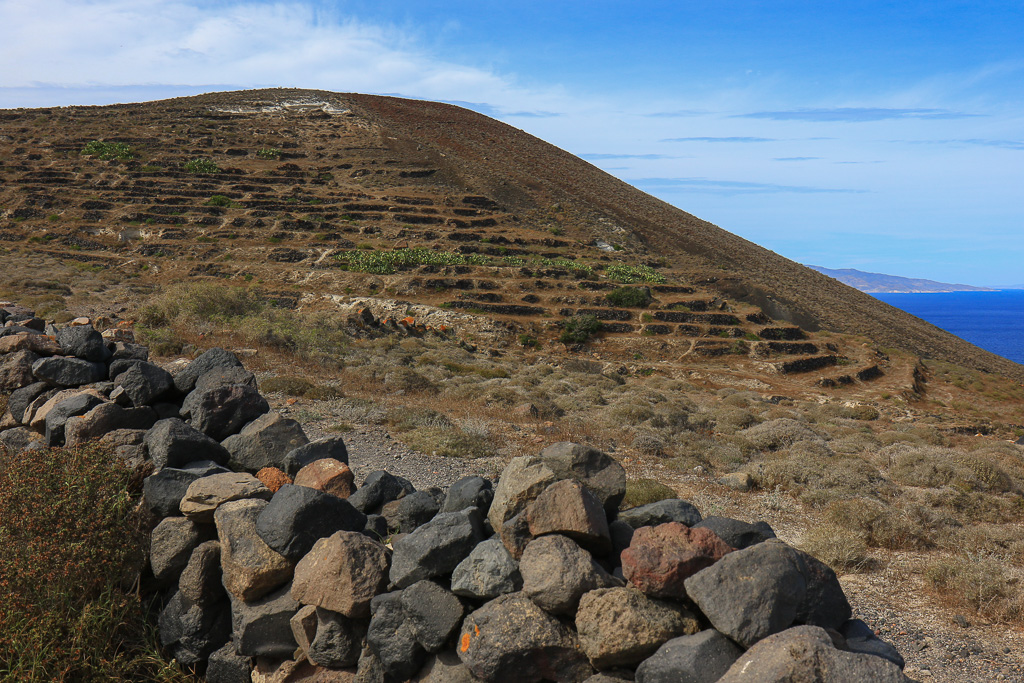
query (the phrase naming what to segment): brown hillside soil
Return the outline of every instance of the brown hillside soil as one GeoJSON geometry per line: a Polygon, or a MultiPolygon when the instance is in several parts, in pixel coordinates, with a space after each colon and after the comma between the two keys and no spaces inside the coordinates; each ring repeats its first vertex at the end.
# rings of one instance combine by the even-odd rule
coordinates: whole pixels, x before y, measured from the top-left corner
{"type": "Polygon", "coordinates": [[[590,442],[619,458],[634,479],[656,478],[709,514],[768,519],[786,541],[831,554],[857,610],[907,657],[911,676],[943,681],[1021,680],[1024,449],[1009,443],[1024,434],[1024,368],[665,204],[514,128],[450,105],[310,91],[273,90],[218,94],[138,105],[0,111],[0,297],[34,306],[41,315],[91,315],[99,326],[138,319],[137,332],[165,361],[215,344],[242,351],[279,407],[315,430],[346,432],[358,476],[384,465],[422,485],[445,485],[469,470],[495,475],[508,459],[562,439],[590,442]],[[599,318],[604,328],[587,341],[561,343],[558,337],[582,316],[599,318]],[[722,474],[749,473],[755,489],[740,493],[718,482],[722,474]]]}

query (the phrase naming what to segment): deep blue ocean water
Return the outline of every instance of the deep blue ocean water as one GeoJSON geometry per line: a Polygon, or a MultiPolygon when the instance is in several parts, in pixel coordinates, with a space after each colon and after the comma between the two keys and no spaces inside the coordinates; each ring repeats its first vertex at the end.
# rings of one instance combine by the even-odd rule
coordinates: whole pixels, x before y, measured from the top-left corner
{"type": "Polygon", "coordinates": [[[963,292],[896,294],[873,294],[876,298],[929,322],[982,348],[1024,365],[1024,290],[1005,290],[992,292],[963,292]]]}

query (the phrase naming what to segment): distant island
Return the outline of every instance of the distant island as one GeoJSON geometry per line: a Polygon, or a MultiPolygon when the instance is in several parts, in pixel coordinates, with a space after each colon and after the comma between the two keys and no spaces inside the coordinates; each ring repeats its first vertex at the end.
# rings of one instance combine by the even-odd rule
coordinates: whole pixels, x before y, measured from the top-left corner
{"type": "Polygon", "coordinates": [[[884,274],[865,272],[853,269],[830,269],[813,265],[807,265],[810,268],[866,293],[930,293],[968,291],[1000,291],[992,288],[980,287],[961,284],[952,284],[923,279],[908,278],[884,274]]]}

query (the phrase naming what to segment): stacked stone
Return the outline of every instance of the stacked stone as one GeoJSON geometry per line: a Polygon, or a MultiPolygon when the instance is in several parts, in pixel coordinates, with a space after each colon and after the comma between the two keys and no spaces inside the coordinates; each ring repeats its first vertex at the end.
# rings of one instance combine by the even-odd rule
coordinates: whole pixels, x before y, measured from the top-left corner
{"type": "Polygon", "coordinates": [[[901,655],[855,618],[832,569],[778,540],[769,526],[702,514],[682,500],[667,500],[620,512],[626,476],[622,466],[598,450],[570,442],[551,445],[535,457],[513,458],[495,484],[481,476],[461,479],[446,490],[416,490],[410,481],[379,470],[356,489],[340,436],[310,442],[299,424],[271,411],[250,374],[230,352],[215,348],[170,372],[148,361],[148,353],[123,334],[102,336],[87,323],[57,329],[15,306],[0,312],[0,383],[11,394],[0,443],[15,451],[100,439],[126,460],[153,472],[143,482],[143,503],[154,517],[149,556],[150,584],[163,595],[158,637],[169,654],[213,683],[309,681],[487,681],[491,682],[726,681],[842,680],[904,681],[901,655]]]}

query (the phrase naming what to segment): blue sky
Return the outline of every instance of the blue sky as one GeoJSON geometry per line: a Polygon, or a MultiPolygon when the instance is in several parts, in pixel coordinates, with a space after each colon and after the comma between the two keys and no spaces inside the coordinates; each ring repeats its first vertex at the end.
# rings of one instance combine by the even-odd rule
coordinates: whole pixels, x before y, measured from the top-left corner
{"type": "Polygon", "coordinates": [[[140,101],[233,88],[283,86],[393,94],[457,102],[522,128],[681,208],[800,262],[983,285],[1024,283],[1024,4],[1018,2],[813,2],[794,1],[648,2],[420,1],[352,0],[297,2],[166,0],[0,0],[0,24],[8,29],[0,49],[0,108],[140,101]]]}

